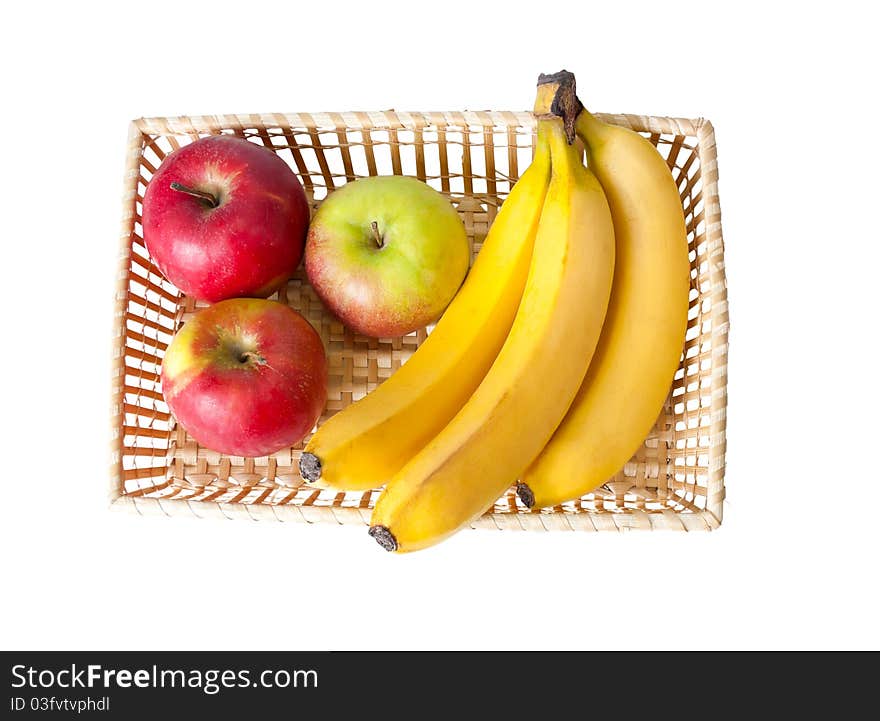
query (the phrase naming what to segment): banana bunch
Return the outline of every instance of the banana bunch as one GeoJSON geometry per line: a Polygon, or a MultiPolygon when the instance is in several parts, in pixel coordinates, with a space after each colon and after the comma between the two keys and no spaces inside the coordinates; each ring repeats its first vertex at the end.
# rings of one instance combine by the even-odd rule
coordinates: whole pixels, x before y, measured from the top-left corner
{"type": "Polygon", "coordinates": [[[584,381],[567,415],[545,448],[526,471],[517,485],[518,496],[528,507],[547,507],[572,499],[594,490],[621,469],[645,439],[661,411],[680,359],[686,332],[690,285],[690,269],[685,224],[679,193],[667,165],[652,144],[635,131],[601,122],[582,107],[574,125],[586,148],[588,164],[602,184],[613,216],[617,253],[612,294],[599,344],[584,381]]]}
{"type": "Polygon", "coordinates": [[[534,159],[506,199],[461,290],[425,342],[399,370],[374,391],[325,422],[306,447],[299,466],[305,481],[315,486],[359,491],[385,484],[373,512],[369,534],[386,550],[403,552],[421,549],[443,540],[485,512],[515,481],[520,498],[529,507],[555,504],[588,493],[618,471],[642,441],[659,413],[680,356],[687,316],[689,269],[683,216],[676,187],[663,160],[650,143],[634,132],[602,123],[587,112],[576,98],[573,75],[564,72],[539,78],[536,101],[537,141],[534,159]],[[583,164],[575,132],[587,148],[588,168],[583,164]]]}

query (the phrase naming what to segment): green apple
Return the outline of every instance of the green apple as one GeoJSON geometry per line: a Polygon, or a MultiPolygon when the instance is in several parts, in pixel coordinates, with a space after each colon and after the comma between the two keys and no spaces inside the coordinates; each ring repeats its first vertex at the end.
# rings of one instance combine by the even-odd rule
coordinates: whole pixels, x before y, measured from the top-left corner
{"type": "Polygon", "coordinates": [[[404,176],[377,176],[352,181],[330,194],[315,213],[309,228],[305,252],[305,267],[310,282],[323,303],[351,329],[370,337],[392,337],[409,333],[436,320],[454,297],[469,268],[470,250],[463,223],[451,203],[440,193],[418,179],[404,176]]]}

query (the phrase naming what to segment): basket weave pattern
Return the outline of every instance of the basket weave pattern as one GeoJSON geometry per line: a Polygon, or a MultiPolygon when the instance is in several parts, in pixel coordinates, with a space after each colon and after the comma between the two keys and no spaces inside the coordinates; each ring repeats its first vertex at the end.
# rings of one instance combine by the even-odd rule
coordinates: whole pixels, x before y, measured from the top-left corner
{"type": "MultiPolygon", "coordinates": [[[[119,271],[116,295],[111,423],[113,438],[110,498],[115,507],[172,515],[367,524],[379,490],[351,493],[314,490],[303,486],[297,467],[302,444],[262,458],[227,457],[200,446],[172,419],[158,381],[162,357],[174,333],[200,306],[163,278],[146,253],[140,221],[143,195],[150,178],[170,151],[207,134],[232,133],[273,150],[289,163],[303,183],[313,212],[327,194],[347,181],[370,175],[399,174],[416,176],[442,192],[457,208],[476,254],[502,202],[533,156],[535,123],[530,112],[455,112],[409,113],[388,111],[367,113],[273,114],[139,119],[131,124],[127,154],[119,271]]],[[[530,511],[520,503],[512,489],[472,526],[485,528],[540,530],[615,530],[642,529],[711,530],[721,523],[724,492],[728,310],[713,128],[708,121],[626,115],[599,115],[601,119],[634,129],[650,139],[666,159],[682,197],[690,247],[692,286],[688,328],[682,360],[664,407],[651,433],[630,461],[598,491],[555,508],[530,511]]],[[[276,297],[304,315],[322,336],[329,360],[329,397],[322,421],[369,392],[401,366],[425,338],[430,328],[398,338],[372,339],[356,335],[325,310],[300,269],[276,297]]]]}

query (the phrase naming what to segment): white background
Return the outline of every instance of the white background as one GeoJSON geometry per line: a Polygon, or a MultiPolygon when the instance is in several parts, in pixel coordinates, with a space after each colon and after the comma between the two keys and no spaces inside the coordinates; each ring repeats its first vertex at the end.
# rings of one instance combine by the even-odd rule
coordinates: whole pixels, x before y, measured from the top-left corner
{"type": "Polygon", "coordinates": [[[412,649],[880,648],[877,554],[880,537],[877,400],[878,130],[876,33],[857,3],[810,4],[686,3],[531,3],[518,11],[502,4],[363,3],[257,4],[153,3],[21,3],[4,11],[0,57],[0,223],[2,322],[0,414],[0,647],[11,649],[412,649]],[[430,551],[406,556],[386,555],[361,528],[148,518],[112,513],[106,507],[111,312],[127,123],[141,115],[372,109],[524,109],[531,106],[536,75],[564,68],[577,72],[579,96],[594,110],[710,118],[716,127],[731,314],[727,490],[724,524],[713,534],[638,533],[616,534],[464,532],[430,551]]]}

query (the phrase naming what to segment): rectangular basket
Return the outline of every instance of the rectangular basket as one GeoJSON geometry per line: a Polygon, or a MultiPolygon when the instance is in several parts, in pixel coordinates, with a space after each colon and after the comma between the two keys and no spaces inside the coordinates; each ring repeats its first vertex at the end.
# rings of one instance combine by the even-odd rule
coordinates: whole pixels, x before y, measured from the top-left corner
{"type": "MultiPolygon", "coordinates": [[[[124,191],[112,374],[112,462],[110,498],[114,507],[169,515],[367,524],[378,491],[342,493],[304,488],[298,470],[299,445],[262,458],[228,457],[201,447],[174,421],[163,398],[159,382],[160,362],[173,334],[199,306],[164,279],[148,257],[140,224],[144,188],[168,152],[208,134],[231,133],[271,149],[288,162],[302,181],[313,211],[328,193],[348,181],[368,175],[400,174],[418,177],[442,192],[458,209],[476,254],[504,198],[533,155],[536,122],[530,112],[383,112],[235,115],[139,119],[130,125],[124,191]]],[[[599,115],[604,120],[632,128],[650,139],[667,161],[680,192],[687,226],[692,283],[688,329],[682,361],[656,425],[632,459],[598,491],[558,507],[529,511],[510,490],[472,527],[537,530],[715,529],[721,523],[724,492],[728,312],[714,132],[709,121],[627,115],[599,115]]],[[[397,369],[424,339],[429,329],[398,338],[372,339],[352,333],[322,307],[301,269],[276,296],[304,315],[321,334],[329,358],[329,396],[323,420],[366,394],[397,369]]]]}

